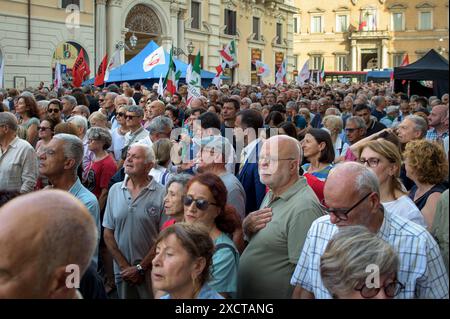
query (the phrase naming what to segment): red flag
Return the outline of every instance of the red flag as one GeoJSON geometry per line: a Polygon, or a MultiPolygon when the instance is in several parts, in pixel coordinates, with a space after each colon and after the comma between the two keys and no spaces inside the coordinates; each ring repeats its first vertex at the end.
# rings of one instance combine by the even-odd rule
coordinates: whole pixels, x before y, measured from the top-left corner
{"type": "MultiPolygon", "coordinates": [[[[409,65],[409,57],[407,53],[406,53],[404,57],[401,65],[400,66],[402,67],[408,65],[409,65]]],[[[406,80],[403,80],[402,83],[403,86],[406,82],[406,80]]]]}
{"type": "Polygon", "coordinates": [[[82,48],[72,68],[72,78],[73,76],[72,85],[75,87],[79,87],[81,86],[84,79],[90,74],[90,70],[84,56],[84,51],[82,48]]]}
{"type": "Polygon", "coordinates": [[[94,85],[96,86],[100,86],[104,84],[104,79],[108,62],[108,58],[106,53],[101,63],[98,68],[97,74],[95,78],[94,85]]]}
{"type": "Polygon", "coordinates": [[[401,66],[404,66],[409,65],[409,57],[407,53],[406,53],[402,62],[401,66]]]}

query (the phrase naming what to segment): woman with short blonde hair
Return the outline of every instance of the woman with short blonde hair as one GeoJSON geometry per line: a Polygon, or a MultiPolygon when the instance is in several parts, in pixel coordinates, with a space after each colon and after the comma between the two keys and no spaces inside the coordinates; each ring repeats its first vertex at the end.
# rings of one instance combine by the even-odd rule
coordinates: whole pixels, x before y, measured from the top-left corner
{"type": "Polygon", "coordinates": [[[336,115],[328,115],[324,117],[322,122],[324,126],[330,133],[333,144],[335,151],[335,162],[338,162],[338,160],[341,156],[345,156],[345,154],[348,148],[348,144],[343,141],[340,137],[343,129],[343,121],[341,117],[336,115]]]}

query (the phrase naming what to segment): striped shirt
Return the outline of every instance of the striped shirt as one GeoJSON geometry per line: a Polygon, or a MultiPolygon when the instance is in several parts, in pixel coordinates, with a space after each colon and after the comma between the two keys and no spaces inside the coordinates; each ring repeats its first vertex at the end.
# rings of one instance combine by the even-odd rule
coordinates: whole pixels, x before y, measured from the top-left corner
{"type": "MultiPolygon", "coordinates": [[[[423,298],[438,299],[449,298],[449,286],[448,277],[438,245],[429,233],[422,227],[395,214],[385,212],[383,222],[377,235],[390,244],[397,253],[400,261],[400,265],[397,278],[405,286],[396,298],[402,299],[423,298]]],[[[332,299],[331,294],[324,286],[320,276],[320,257],[324,252],[329,241],[339,228],[330,222],[330,217],[326,215],[314,221],[309,231],[295,271],[291,279],[291,285],[298,285],[310,292],[318,299],[332,299]]]]}

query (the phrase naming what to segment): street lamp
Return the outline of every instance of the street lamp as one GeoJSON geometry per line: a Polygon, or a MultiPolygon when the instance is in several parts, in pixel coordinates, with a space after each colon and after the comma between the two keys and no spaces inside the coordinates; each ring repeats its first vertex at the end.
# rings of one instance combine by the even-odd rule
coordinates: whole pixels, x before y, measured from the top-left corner
{"type": "Polygon", "coordinates": [[[133,33],[129,40],[130,42],[131,48],[134,49],[136,47],[138,39],[134,33],[133,31],[133,33]]]}

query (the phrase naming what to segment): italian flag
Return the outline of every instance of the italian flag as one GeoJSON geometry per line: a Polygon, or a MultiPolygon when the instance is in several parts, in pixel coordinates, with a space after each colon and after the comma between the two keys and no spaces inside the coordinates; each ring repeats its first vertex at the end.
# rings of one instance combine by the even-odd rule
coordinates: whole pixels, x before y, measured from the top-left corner
{"type": "Polygon", "coordinates": [[[232,68],[238,65],[236,51],[235,40],[233,40],[222,50],[220,50],[220,54],[222,58],[229,67],[232,68]]]}
{"type": "Polygon", "coordinates": [[[201,61],[201,57],[200,52],[199,52],[196,57],[193,66],[189,65],[188,68],[186,76],[186,81],[188,85],[188,99],[187,103],[189,107],[192,98],[197,98],[201,96],[201,66],[200,68],[201,61]]]}
{"type": "MultiPolygon", "coordinates": [[[[165,78],[164,83],[164,85],[167,91],[169,91],[172,96],[177,90],[177,83],[179,78],[179,74],[177,80],[177,73],[176,66],[173,59],[173,47],[170,52],[169,65],[168,71],[165,78]]],[[[178,73],[181,74],[181,73],[182,72],[178,73]]]]}

